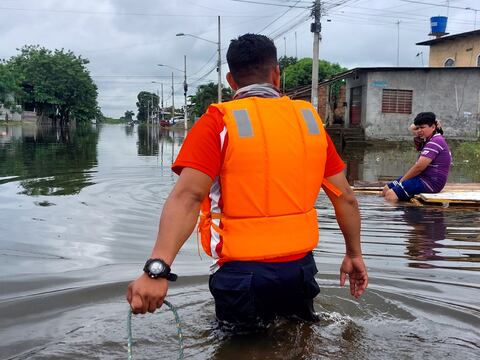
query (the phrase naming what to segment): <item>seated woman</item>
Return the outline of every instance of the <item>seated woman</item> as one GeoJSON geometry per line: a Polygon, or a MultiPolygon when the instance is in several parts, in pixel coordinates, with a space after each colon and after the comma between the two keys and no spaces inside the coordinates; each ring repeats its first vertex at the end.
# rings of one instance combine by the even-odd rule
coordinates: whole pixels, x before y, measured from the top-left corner
{"type": "Polygon", "coordinates": [[[443,131],[439,126],[434,113],[430,112],[422,112],[417,115],[414,121],[416,128],[416,133],[425,141],[418,158],[415,164],[400,178],[386,185],[381,193],[387,200],[392,201],[404,200],[407,201],[417,194],[422,193],[437,193],[441,191],[446,184],[451,163],[451,155],[447,144],[443,136],[443,131]]]}

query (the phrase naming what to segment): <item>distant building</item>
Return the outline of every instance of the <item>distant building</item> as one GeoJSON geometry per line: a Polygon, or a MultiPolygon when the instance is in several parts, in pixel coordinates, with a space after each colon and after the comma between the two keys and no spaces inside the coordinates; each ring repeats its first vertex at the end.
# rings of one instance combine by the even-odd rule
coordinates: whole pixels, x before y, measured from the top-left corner
{"type": "Polygon", "coordinates": [[[416,45],[430,46],[429,59],[429,67],[480,67],[480,29],[468,32],[440,37],[430,40],[417,43],[416,45]]]}
{"type": "MultiPolygon", "coordinates": [[[[408,129],[417,113],[427,111],[435,112],[440,121],[448,138],[471,140],[479,138],[480,116],[480,67],[448,67],[444,68],[410,67],[377,67],[373,68],[355,68],[336,75],[319,83],[319,90],[339,80],[345,80],[345,95],[343,120],[344,134],[352,133],[353,129],[361,130],[367,140],[397,140],[410,139],[412,135],[408,129]]],[[[306,89],[302,88],[288,93],[291,97],[309,100],[306,89]]],[[[320,113],[327,126],[334,124],[325,112],[325,108],[320,108],[320,113]]],[[[319,104],[325,103],[325,91],[319,91],[319,104]]]]}
{"type": "Polygon", "coordinates": [[[360,127],[364,129],[366,140],[383,139],[397,140],[411,137],[408,127],[417,113],[427,111],[433,111],[441,121],[446,134],[448,138],[469,139],[475,139],[479,137],[480,101],[480,68],[464,67],[430,68],[414,68],[387,67],[383,68],[356,68],[336,76],[337,79],[342,78],[346,80],[346,97],[347,109],[345,113],[345,127],[360,127]]]}

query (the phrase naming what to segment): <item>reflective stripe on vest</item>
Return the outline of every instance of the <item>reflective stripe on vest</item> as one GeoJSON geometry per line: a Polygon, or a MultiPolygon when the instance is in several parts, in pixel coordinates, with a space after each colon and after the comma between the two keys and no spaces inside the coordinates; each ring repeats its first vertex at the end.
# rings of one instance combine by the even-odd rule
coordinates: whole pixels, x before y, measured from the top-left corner
{"type": "Polygon", "coordinates": [[[228,135],[228,142],[220,175],[222,207],[220,216],[216,215],[218,226],[213,223],[207,198],[202,205],[202,212],[199,227],[204,250],[212,256],[210,237],[212,231],[218,232],[221,240],[214,250],[219,257],[226,260],[259,260],[298,254],[310,251],[318,244],[318,225],[316,211],[313,207],[322,183],[326,159],[326,150],[327,144],[322,122],[310,103],[302,101],[295,101],[285,98],[247,98],[214,105],[222,113],[228,135]]]}

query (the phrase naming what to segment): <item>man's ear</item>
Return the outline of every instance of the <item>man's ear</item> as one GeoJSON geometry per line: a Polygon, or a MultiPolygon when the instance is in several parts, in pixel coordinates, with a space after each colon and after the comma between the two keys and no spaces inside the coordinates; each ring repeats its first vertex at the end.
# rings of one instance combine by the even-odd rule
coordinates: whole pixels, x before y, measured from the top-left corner
{"type": "Polygon", "coordinates": [[[232,89],[234,91],[238,90],[239,86],[238,85],[234,79],[231,73],[232,72],[228,72],[226,76],[227,81],[232,89]]]}
{"type": "Polygon", "coordinates": [[[281,74],[279,65],[276,65],[272,70],[271,77],[272,75],[272,83],[276,88],[280,88],[280,84],[281,74]]]}

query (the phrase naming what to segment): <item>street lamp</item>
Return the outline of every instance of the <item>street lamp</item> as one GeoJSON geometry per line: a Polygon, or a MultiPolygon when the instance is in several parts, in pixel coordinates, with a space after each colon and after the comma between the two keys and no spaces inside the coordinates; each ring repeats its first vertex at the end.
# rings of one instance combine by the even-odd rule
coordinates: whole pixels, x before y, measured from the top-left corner
{"type": "Polygon", "coordinates": [[[222,86],[221,65],[221,46],[220,25],[220,16],[217,17],[218,21],[218,40],[217,42],[207,39],[200,37],[196,35],[184,33],[177,33],[176,36],[188,36],[205,41],[211,43],[216,44],[217,46],[218,57],[217,61],[218,83],[218,103],[222,103],[222,86]]]}
{"type": "MultiPolygon", "coordinates": [[[[179,71],[184,73],[184,81],[183,85],[184,89],[184,123],[185,129],[188,129],[188,118],[187,111],[188,113],[187,100],[187,96],[188,86],[187,82],[186,61],[186,55],[184,55],[184,70],[181,70],[175,67],[170,66],[165,64],[157,64],[157,66],[162,66],[170,68],[174,70],[179,71]]],[[[172,74],[172,99],[174,96],[173,74],[172,72],[172,74]]],[[[172,110],[172,119],[174,116],[174,110],[172,110]]]]}

